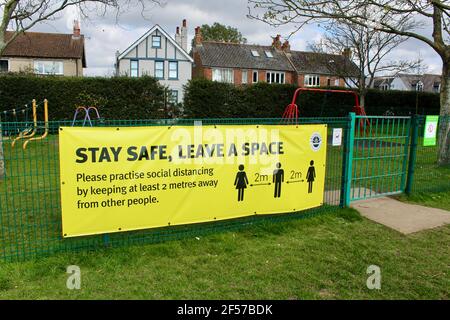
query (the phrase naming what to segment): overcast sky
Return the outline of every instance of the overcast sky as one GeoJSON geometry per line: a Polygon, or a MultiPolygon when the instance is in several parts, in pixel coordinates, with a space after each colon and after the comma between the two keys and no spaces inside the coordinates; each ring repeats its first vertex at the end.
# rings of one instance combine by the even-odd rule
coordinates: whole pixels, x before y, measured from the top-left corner
{"type": "MultiPolygon", "coordinates": [[[[286,37],[293,30],[294,26],[286,26],[277,29],[273,28],[262,22],[246,18],[248,12],[246,0],[229,0],[225,1],[207,0],[163,0],[162,6],[149,4],[144,14],[138,6],[131,7],[116,20],[113,11],[105,17],[93,17],[88,21],[81,21],[81,30],[86,38],[87,68],[84,75],[95,76],[112,75],[116,50],[123,51],[156,23],[173,36],[177,25],[178,27],[183,19],[187,19],[189,34],[189,44],[196,26],[217,22],[238,28],[247,39],[249,43],[255,43],[265,45],[271,44],[271,36],[278,34],[286,37]]],[[[428,67],[427,73],[441,73],[441,64],[439,56],[429,47],[417,40],[410,39],[390,54],[389,59],[416,59],[420,56],[428,67]]],[[[59,19],[42,24],[32,30],[37,31],[65,33],[72,33],[72,22],[78,15],[76,10],[67,10],[59,19]]],[[[319,40],[321,36],[320,29],[314,26],[307,26],[290,38],[292,50],[306,50],[308,43],[319,40]]]]}

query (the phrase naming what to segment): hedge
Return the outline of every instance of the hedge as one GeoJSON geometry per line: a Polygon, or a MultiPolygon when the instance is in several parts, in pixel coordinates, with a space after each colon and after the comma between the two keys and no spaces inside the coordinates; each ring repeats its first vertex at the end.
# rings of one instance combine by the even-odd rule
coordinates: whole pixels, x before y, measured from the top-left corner
{"type": "MultiPolygon", "coordinates": [[[[220,83],[202,79],[194,79],[189,82],[185,89],[184,109],[186,117],[199,118],[211,117],[215,118],[238,117],[242,118],[251,117],[281,117],[286,106],[291,102],[294,91],[297,87],[293,85],[286,85],[259,83],[254,85],[237,87],[231,84],[220,83]]],[[[303,92],[299,97],[297,103],[300,115],[306,117],[316,116],[337,117],[347,115],[355,104],[353,96],[334,93],[319,93],[303,92]]],[[[407,115],[416,113],[416,92],[370,90],[366,98],[366,110],[368,115],[382,115],[388,110],[396,115],[407,115]]],[[[419,108],[418,106],[418,114],[439,114],[439,94],[428,93],[418,93],[419,108]]]]}
{"type": "Polygon", "coordinates": [[[51,120],[64,120],[73,118],[76,106],[97,106],[102,117],[108,119],[128,119],[163,118],[164,94],[164,88],[152,77],[131,78],[123,77],[111,78],[89,77],[80,78],[70,77],[42,77],[30,75],[1,75],[0,80],[0,111],[8,110],[14,108],[20,108],[34,99],[41,101],[45,99],[49,100],[49,116],[51,120]]]}

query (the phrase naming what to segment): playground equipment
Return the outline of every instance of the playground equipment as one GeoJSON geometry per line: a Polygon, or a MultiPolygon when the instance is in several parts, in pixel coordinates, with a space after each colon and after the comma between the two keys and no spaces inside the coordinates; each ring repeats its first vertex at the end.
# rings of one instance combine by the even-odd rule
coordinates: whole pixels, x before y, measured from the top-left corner
{"type": "Polygon", "coordinates": [[[26,140],[23,145],[24,151],[30,141],[41,140],[45,139],[48,135],[49,129],[48,120],[49,122],[48,111],[48,102],[46,99],[38,105],[34,98],[31,103],[31,107],[27,105],[21,109],[14,109],[3,111],[4,120],[3,120],[6,125],[5,133],[8,135],[10,140],[12,141],[11,145],[13,148],[19,140],[26,140]],[[44,127],[43,125],[44,133],[38,137],[35,136],[40,128],[37,117],[37,109],[42,103],[44,107],[44,127]],[[30,108],[32,111],[32,123],[28,118],[30,108]],[[20,115],[24,117],[23,126],[19,120],[20,115]],[[17,133],[19,134],[16,138],[12,137],[17,133]],[[7,119],[9,115],[10,119],[7,119]]]}
{"type": "MultiPolygon", "coordinates": [[[[46,98],[44,101],[44,132],[42,136],[38,137],[32,137],[25,141],[23,145],[23,149],[25,150],[28,143],[32,141],[36,141],[45,139],[48,135],[49,130],[49,126],[48,121],[49,121],[48,112],[48,101],[46,98]]],[[[36,124],[35,128],[36,130],[39,128],[36,124]]]]}
{"type": "Polygon", "coordinates": [[[33,100],[32,103],[33,122],[33,126],[31,126],[27,128],[20,132],[18,137],[14,138],[12,141],[11,146],[14,147],[16,142],[21,139],[30,138],[31,138],[36,134],[37,130],[37,110],[36,100],[33,100]]]}
{"type": "MultiPolygon", "coordinates": [[[[366,116],[366,112],[362,106],[360,106],[358,96],[356,92],[352,91],[344,90],[328,89],[306,88],[297,88],[294,93],[293,98],[290,104],[286,108],[283,114],[282,118],[284,123],[291,124],[297,124],[298,120],[298,105],[295,103],[300,93],[306,91],[314,92],[337,93],[348,94],[354,96],[355,104],[352,110],[357,115],[362,116],[366,116]]],[[[370,125],[370,123],[367,118],[361,118],[360,120],[359,127],[362,129],[364,126],[367,130],[370,125]]]]}
{"type": "Polygon", "coordinates": [[[74,116],[72,123],[72,127],[74,126],[77,119],[78,115],[81,111],[85,111],[85,115],[83,123],[83,128],[85,126],[87,121],[88,121],[90,126],[92,127],[93,126],[90,115],[90,111],[93,110],[95,111],[97,117],[98,118],[96,119],[101,121],[102,119],[97,108],[92,106],[87,108],[82,106],[76,108],[74,116]]]}

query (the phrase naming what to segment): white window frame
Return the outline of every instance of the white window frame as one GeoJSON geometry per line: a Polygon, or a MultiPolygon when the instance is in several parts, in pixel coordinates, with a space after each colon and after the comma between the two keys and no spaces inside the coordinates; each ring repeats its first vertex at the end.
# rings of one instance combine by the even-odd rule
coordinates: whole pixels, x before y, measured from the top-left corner
{"type": "Polygon", "coordinates": [[[266,71],[266,82],[268,83],[285,84],[286,79],[285,74],[285,72],[273,71],[266,71]]]}
{"type": "Polygon", "coordinates": [[[271,51],[267,51],[266,49],[265,54],[267,58],[273,58],[274,57],[271,51]]]}
{"type": "Polygon", "coordinates": [[[248,70],[242,70],[241,83],[243,84],[247,84],[248,82],[248,70]]]}
{"type": "Polygon", "coordinates": [[[421,92],[425,91],[424,90],[424,85],[422,81],[419,81],[416,85],[416,91],[421,92]]]}
{"type": "Polygon", "coordinates": [[[169,61],[169,67],[168,65],[169,75],[169,80],[178,80],[179,73],[178,66],[178,61],[169,61]],[[171,69],[171,65],[172,66],[174,65],[176,66],[175,69],[171,69]],[[172,76],[172,73],[175,72],[175,76],[172,76]]]}
{"type": "Polygon", "coordinates": [[[130,77],[139,77],[139,61],[137,59],[134,59],[130,60],[130,77]],[[136,64],[136,68],[133,68],[133,64],[135,63],[136,64]],[[135,70],[135,74],[134,72],[135,70]]]}
{"type": "Polygon", "coordinates": [[[2,72],[9,72],[10,70],[10,64],[8,59],[0,59],[0,61],[5,61],[7,64],[7,70],[5,71],[2,72]]]}
{"type": "Polygon", "coordinates": [[[35,74],[44,75],[64,75],[64,65],[63,61],[49,60],[34,60],[34,72],[35,74]],[[59,71],[55,72],[55,66],[58,65],[58,70],[59,71]],[[49,68],[50,64],[53,64],[53,66],[49,68]],[[49,67],[48,71],[46,68],[49,67]]]}
{"type": "Polygon", "coordinates": [[[304,76],[304,83],[305,87],[319,87],[320,85],[320,76],[315,74],[308,74],[304,76]]]}
{"type": "Polygon", "coordinates": [[[251,50],[251,53],[253,57],[259,57],[260,55],[258,51],[256,50],[251,50]]]}
{"type": "Polygon", "coordinates": [[[160,35],[152,35],[152,48],[161,48],[161,45],[162,39],[160,35]],[[159,37],[159,46],[156,46],[154,45],[155,41],[154,39],[158,39],[159,37]]]}
{"type": "Polygon", "coordinates": [[[169,93],[168,101],[171,103],[178,103],[178,101],[179,95],[178,90],[170,90],[169,93]]]}
{"type": "Polygon", "coordinates": [[[258,83],[259,79],[259,72],[257,70],[253,70],[252,73],[252,83],[258,83]],[[255,74],[256,76],[256,81],[255,78],[255,74]]]}
{"type": "Polygon", "coordinates": [[[215,81],[225,83],[229,83],[233,84],[234,82],[234,70],[230,68],[213,68],[212,71],[212,81],[215,81]]]}
{"type": "Polygon", "coordinates": [[[389,84],[384,83],[384,85],[383,83],[380,87],[380,90],[385,91],[389,90],[390,88],[389,84]]]}
{"type": "Polygon", "coordinates": [[[155,61],[154,70],[154,77],[159,80],[165,79],[165,64],[163,60],[157,60],[155,61]],[[162,76],[158,76],[157,73],[158,71],[162,72],[162,76]],[[158,64],[162,64],[162,70],[161,68],[157,68],[157,65],[160,65],[158,64]]]}

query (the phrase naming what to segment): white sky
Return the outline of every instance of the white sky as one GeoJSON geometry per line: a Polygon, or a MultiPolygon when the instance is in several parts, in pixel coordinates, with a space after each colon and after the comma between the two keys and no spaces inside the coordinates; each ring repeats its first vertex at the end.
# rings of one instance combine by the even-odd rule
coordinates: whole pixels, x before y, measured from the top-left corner
{"type": "MultiPolygon", "coordinates": [[[[86,50],[88,67],[84,74],[88,76],[103,76],[112,75],[116,50],[123,51],[156,23],[173,36],[177,25],[181,25],[182,19],[187,19],[189,35],[188,44],[192,38],[195,27],[204,24],[210,24],[217,22],[238,28],[247,39],[249,43],[256,43],[264,45],[271,45],[271,36],[278,34],[286,37],[293,30],[294,26],[286,26],[276,29],[262,22],[246,18],[248,12],[246,0],[229,0],[225,1],[209,0],[164,0],[163,6],[149,5],[143,17],[140,7],[135,6],[120,15],[118,22],[112,13],[104,17],[93,17],[88,21],[81,21],[81,31],[86,37],[86,50]]],[[[391,53],[388,59],[416,59],[420,56],[428,67],[427,73],[441,73],[441,61],[439,57],[431,48],[417,40],[410,39],[391,53]]],[[[73,19],[77,17],[77,11],[68,9],[59,19],[35,27],[32,31],[71,33],[73,19]]],[[[306,50],[308,43],[316,41],[321,38],[320,29],[308,25],[290,39],[292,50],[306,50]]]]}

